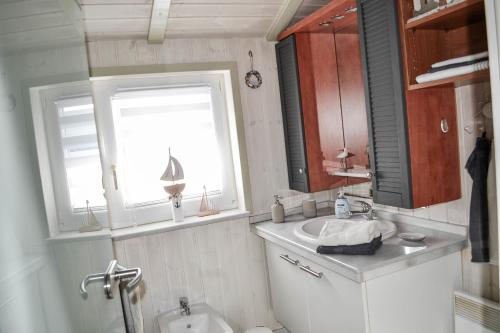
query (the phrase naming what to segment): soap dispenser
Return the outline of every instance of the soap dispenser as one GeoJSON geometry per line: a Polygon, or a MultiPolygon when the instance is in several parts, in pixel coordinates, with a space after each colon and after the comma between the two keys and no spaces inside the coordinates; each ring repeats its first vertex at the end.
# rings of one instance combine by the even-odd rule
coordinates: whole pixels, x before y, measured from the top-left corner
{"type": "Polygon", "coordinates": [[[335,213],[337,217],[341,218],[345,218],[349,217],[350,213],[350,207],[348,199],[344,196],[344,193],[345,192],[341,191],[338,193],[338,197],[335,202],[335,213]]]}
{"type": "Polygon", "coordinates": [[[274,196],[274,204],[271,206],[272,220],[275,223],[280,223],[284,222],[285,215],[284,211],[284,207],[282,203],[278,200],[282,197],[276,194],[274,196]]]}

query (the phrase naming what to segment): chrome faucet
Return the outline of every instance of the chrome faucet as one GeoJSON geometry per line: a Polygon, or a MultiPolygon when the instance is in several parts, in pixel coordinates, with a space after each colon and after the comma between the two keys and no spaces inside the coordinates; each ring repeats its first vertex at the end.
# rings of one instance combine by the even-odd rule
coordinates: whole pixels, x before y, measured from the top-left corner
{"type": "Polygon", "coordinates": [[[351,210],[350,215],[358,214],[361,214],[369,220],[373,220],[375,217],[375,212],[372,206],[368,203],[364,201],[359,200],[354,202],[358,204],[361,206],[361,211],[352,211],[351,210]]]}
{"type": "Polygon", "coordinates": [[[180,297],[179,300],[181,311],[181,315],[185,315],[187,316],[191,315],[191,311],[188,298],[186,297],[180,297]]]}

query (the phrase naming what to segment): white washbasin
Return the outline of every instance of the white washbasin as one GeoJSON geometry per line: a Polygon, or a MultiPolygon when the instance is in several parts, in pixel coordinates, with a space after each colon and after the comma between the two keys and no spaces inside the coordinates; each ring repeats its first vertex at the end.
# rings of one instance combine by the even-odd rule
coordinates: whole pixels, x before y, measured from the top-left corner
{"type": "MultiPolygon", "coordinates": [[[[311,219],[304,221],[297,225],[294,231],[296,236],[302,240],[310,243],[317,244],[319,234],[325,222],[334,220],[343,221],[335,217],[335,215],[331,215],[329,216],[324,216],[311,219]]],[[[378,227],[382,234],[382,240],[387,239],[395,235],[397,231],[397,227],[394,223],[390,221],[377,219],[378,227]]],[[[364,217],[360,216],[352,217],[351,216],[351,220],[364,220],[364,217]]]]}
{"type": "Polygon", "coordinates": [[[191,315],[188,316],[180,314],[180,310],[175,310],[162,314],[157,317],[158,321],[158,325],[161,333],[234,333],[231,328],[218,313],[206,304],[202,303],[202,304],[191,305],[191,315]]]}

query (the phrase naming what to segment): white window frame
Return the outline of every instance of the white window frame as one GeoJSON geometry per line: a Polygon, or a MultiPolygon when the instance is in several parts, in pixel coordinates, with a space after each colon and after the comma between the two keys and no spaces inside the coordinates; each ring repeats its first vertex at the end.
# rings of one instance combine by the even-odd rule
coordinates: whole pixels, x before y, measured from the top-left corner
{"type": "MultiPolygon", "coordinates": [[[[231,84],[227,74],[222,71],[200,71],[196,72],[183,72],[137,75],[131,75],[91,78],[94,101],[94,108],[98,127],[97,131],[101,149],[101,161],[103,168],[103,180],[113,229],[142,224],[169,220],[172,218],[170,202],[164,202],[146,206],[126,207],[124,197],[120,185],[123,181],[122,169],[120,165],[120,156],[117,146],[112,105],[112,97],[121,94],[129,94],[139,90],[152,90],[172,87],[195,86],[205,85],[211,88],[214,117],[215,130],[221,153],[223,181],[222,193],[209,196],[220,210],[234,209],[239,207],[239,197],[235,175],[235,165],[232,150],[231,133],[228,97],[232,97],[231,84]],[[115,176],[118,182],[115,188],[115,176]]],[[[200,203],[200,198],[184,198],[183,205],[185,216],[197,215],[200,203]]]]}
{"type": "MultiPolygon", "coordinates": [[[[46,211],[50,235],[56,235],[61,232],[74,231],[86,222],[87,217],[86,210],[73,211],[69,191],[67,182],[66,171],[61,141],[59,122],[59,106],[63,105],[65,99],[76,98],[93,99],[89,81],[81,81],[31,88],[30,90],[35,136],[46,211]]],[[[94,214],[99,222],[103,227],[109,227],[109,221],[106,207],[93,207],[94,214]]]]}

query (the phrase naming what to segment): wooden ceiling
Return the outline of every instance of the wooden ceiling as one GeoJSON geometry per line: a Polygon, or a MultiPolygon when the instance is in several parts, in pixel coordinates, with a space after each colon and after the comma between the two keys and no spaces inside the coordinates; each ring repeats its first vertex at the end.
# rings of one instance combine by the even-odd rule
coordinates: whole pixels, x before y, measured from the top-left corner
{"type": "Polygon", "coordinates": [[[75,2],[70,0],[0,0],[0,52],[9,51],[17,49],[48,47],[61,44],[82,43],[84,37],[83,33],[83,29],[79,21],[80,11],[75,2]]]}
{"type": "MultiPolygon", "coordinates": [[[[171,0],[165,34],[165,38],[218,37],[264,37],[285,0],[171,0]]],[[[83,12],[85,34],[88,40],[147,38],[151,19],[153,0],[80,0],[83,12]]],[[[304,0],[291,23],[294,23],[331,1],[329,0],[304,0]]]]}

